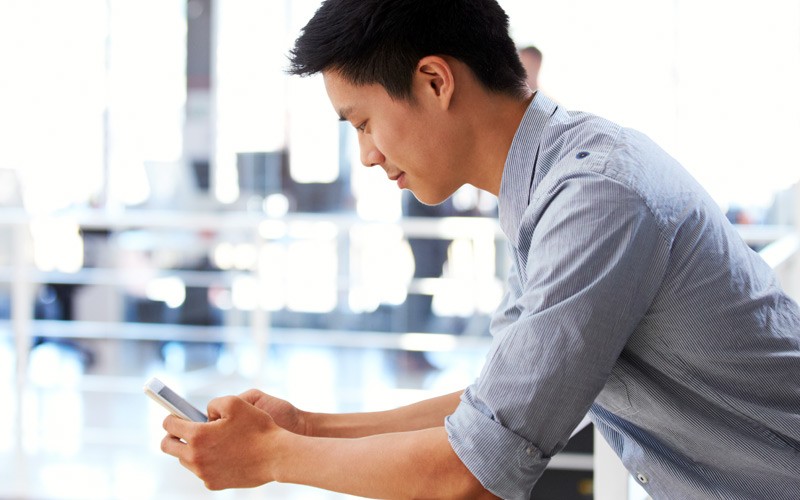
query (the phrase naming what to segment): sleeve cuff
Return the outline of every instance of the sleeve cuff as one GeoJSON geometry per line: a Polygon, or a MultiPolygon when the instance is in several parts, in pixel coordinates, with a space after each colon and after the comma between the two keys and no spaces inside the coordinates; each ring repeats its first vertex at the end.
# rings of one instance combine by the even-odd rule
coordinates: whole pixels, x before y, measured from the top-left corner
{"type": "Polygon", "coordinates": [[[483,486],[493,494],[505,499],[529,500],[532,488],[546,467],[549,461],[536,446],[503,426],[490,415],[483,412],[470,402],[468,388],[454,413],[446,418],[445,425],[450,443],[458,457],[483,486]]]}

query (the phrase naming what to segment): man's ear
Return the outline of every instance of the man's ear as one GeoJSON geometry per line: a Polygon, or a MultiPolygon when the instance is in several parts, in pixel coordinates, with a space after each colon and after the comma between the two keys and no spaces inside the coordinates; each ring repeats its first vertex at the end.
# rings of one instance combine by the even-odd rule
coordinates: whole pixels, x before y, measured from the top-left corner
{"type": "Polygon", "coordinates": [[[443,109],[449,108],[455,88],[455,82],[453,70],[451,66],[444,58],[437,56],[427,56],[419,60],[415,73],[415,86],[419,86],[420,97],[428,96],[427,97],[438,101],[439,105],[443,109]]]}

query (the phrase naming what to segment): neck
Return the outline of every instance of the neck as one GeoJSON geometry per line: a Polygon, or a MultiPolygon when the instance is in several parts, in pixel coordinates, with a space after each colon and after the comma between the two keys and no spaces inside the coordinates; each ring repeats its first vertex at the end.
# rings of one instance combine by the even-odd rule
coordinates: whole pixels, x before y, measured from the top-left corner
{"type": "Polygon", "coordinates": [[[470,127],[471,133],[467,135],[471,140],[466,160],[471,184],[476,187],[498,196],[500,189],[504,167],[513,139],[525,113],[534,96],[532,92],[522,99],[483,91],[483,96],[467,100],[471,108],[466,123],[470,127]]]}

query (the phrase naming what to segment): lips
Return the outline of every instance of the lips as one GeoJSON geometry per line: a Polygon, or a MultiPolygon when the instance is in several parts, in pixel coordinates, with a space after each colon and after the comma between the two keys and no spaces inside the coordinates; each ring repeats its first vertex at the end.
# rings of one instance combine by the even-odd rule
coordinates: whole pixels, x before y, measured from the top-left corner
{"type": "Polygon", "coordinates": [[[387,173],[388,179],[392,181],[396,181],[398,186],[401,190],[405,188],[405,172],[400,171],[400,172],[392,174],[388,174],[388,171],[387,173]]]}

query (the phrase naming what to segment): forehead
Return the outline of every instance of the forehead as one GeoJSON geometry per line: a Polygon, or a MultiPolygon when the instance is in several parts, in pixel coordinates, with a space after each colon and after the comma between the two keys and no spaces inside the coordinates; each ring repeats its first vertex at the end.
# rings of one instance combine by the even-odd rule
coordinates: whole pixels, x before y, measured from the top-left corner
{"type": "Polygon", "coordinates": [[[404,104],[404,103],[391,98],[385,88],[379,84],[371,84],[357,85],[342,76],[338,71],[323,71],[323,78],[329,99],[342,120],[348,120],[351,115],[368,112],[377,108],[385,109],[389,108],[393,109],[404,104]]]}
{"type": "Polygon", "coordinates": [[[364,105],[371,98],[370,86],[360,86],[352,83],[343,77],[339,72],[333,71],[324,71],[323,78],[328,96],[336,111],[342,120],[347,120],[350,115],[364,105]]]}
{"type": "Polygon", "coordinates": [[[353,111],[355,104],[355,90],[353,85],[348,82],[337,73],[329,71],[322,72],[325,87],[328,97],[341,119],[345,120],[349,114],[353,111]]]}

